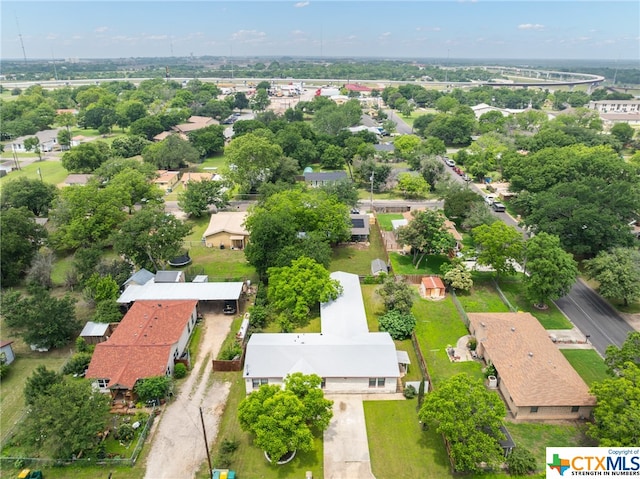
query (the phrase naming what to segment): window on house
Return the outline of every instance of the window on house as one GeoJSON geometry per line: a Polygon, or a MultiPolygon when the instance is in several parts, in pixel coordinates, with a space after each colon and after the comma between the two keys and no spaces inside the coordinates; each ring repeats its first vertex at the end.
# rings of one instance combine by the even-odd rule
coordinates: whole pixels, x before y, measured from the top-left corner
{"type": "Polygon", "coordinates": [[[321,384],[320,386],[323,390],[326,386],[326,378],[321,378],[321,384]]]}
{"type": "Polygon", "coordinates": [[[262,385],[268,384],[268,379],[266,378],[253,378],[252,381],[252,385],[253,389],[257,389],[262,385]]]}
{"type": "Polygon", "coordinates": [[[385,386],[385,378],[369,378],[369,388],[373,388],[377,387],[380,388],[385,386]]]}
{"type": "Polygon", "coordinates": [[[537,413],[538,411],[538,407],[536,406],[532,407],[530,409],[531,414],[532,413],[537,413]]]}
{"type": "Polygon", "coordinates": [[[574,413],[579,411],[580,407],[581,406],[574,406],[571,408],[571,412],[574,413]]]}
{"type": "Polygon", "coordinates": [[[109,380],[107,379],[98,379],[97,382],[99,388],[103,389],[107,388],[107,387],[109,380]]]}

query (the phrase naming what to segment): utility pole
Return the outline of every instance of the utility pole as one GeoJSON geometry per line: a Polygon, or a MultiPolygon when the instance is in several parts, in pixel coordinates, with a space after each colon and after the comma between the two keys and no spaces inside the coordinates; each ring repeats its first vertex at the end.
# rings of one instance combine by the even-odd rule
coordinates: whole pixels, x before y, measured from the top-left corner
{"type": "Polygon", "coordinates": [[[207,456],[209,471],[209,477],[212,478],[213,476],[213,472],[210,454],[208,444],[203,416],[202,408],[200,407],[199,409],[200,415],[203,431],[204,440],[205,444],[205,448],[207,456]]]}
{"type": "Polygon", "coordinates": [[[371,213],[374,213],[373,198],[373,194],[374,176],[374,171],[372,171],[370,178],[371,185],[370,196],[371,209],[371,213]]]}

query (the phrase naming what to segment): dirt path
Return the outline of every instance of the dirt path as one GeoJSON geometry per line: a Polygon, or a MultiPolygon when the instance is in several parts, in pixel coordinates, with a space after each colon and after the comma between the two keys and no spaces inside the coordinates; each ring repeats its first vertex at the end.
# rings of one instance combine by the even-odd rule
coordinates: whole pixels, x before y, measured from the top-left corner
{"type": "Polygon", "coordinates": [[[179,479],[193,478],[200,465],[207,460],[200,418],[199,408],[202,408],[209,447],[215,438],[221,414],[231,386],[227,383],[215,383],[211,381],[212,366],[211,361],[218,353],[222,343],[230,328],[232,317],[220,315],[205,315],[203,336],[199,354],[187,379],[181,386],[175,400],[171,402],[159,418],[159,423],[152,434],[151,450],[147,459],[145,479],[179,479]]]}

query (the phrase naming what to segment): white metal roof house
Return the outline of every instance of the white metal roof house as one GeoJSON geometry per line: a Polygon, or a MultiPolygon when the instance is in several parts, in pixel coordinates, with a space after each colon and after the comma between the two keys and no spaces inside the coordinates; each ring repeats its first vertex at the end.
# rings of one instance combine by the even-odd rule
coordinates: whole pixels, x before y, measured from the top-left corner
{"type": "Polygon", "coordinates": [[[339,393],[395,393],[400,375],[398,356],[392,339],[387,332],[369,332],[358,276],[343,272],[333,272],[330,277],[338,280],[343,288],[343,294],[335,300],[321,305],[322,333],[299,333],[253,334],[247,345],[243,375],[247,394],[265,384],[281,384],[286,376],[291,373],[316,374],[322,378],[322,387],[326,392],[339,393]]]}

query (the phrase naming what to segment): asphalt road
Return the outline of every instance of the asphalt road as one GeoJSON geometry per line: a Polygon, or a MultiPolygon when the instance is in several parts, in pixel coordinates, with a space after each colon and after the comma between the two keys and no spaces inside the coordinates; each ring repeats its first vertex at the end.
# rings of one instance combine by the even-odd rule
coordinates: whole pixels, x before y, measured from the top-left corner
{"type": "Polygon", "coordinates": [[[625,340],[628,333],[634,330],[610,305],[582,281],[578,280],[568,295],[554,302],[569,319],[579,328],[583,334],[590,336],[589,340],[597,351],[602,355],[610,344],[614,344],[620,347],[625,340]]]}

